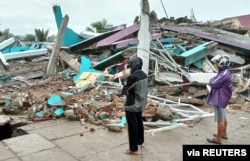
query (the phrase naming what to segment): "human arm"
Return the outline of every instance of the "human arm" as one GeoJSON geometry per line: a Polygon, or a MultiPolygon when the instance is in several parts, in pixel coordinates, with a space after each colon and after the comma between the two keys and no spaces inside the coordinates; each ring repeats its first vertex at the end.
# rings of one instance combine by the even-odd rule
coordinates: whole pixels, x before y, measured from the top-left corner
{"type": "Polygon", "coordinates": [[[225,83],[231,79],[231,74],[229,70],[224,70],[220,72],[214,77],[209,81],[209,85],[212,86],[210,87],[214,89],[222,87],[225,83]]]}
{"type": "Polygon", "coordinates": [[[132,74],[131,76],[128,77],[127,82],[123,87],[122,90],[122,94],[127,95],[129,95],[129,91],[134,88],[136,82],[135,77],[134,78],[132,74]]]}

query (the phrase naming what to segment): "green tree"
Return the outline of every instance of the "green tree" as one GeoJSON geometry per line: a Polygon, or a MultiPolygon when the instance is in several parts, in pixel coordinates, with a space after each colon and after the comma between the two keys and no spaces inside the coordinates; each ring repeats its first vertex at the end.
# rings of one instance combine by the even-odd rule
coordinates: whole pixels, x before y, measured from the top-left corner
{"type": "Polygon", "coordinates": [[[35,40],[35,35],[31,34],[26,34],[24,40],[27,41],[34,42],[35,40]]]}
{"type": "Polygon", "coordinates": [[[9,29],[5,29],[5,30],[0,32],[0,36],[2,37],[2,40],[5,40],[13,36],[14,35],[10,33],[10,29],[8,28],[9,29]]]}
{"type": "Polygon", "coordinates": [[[108,31],[109,28],[113,27],[113,25],[108,23],[106,19],[102,19],[101,21],[97,21],[92,23],[90,26],[91,27],[86,27],[86,31],[92,32],[101,33],[108,31]]]}
{"type": "Polygon", "coordinates": [[[42,42],[47,41],[49,32],[48,28],[47,30],[41,29],[35,29],[35,36],[38,42],[42,42]]]}

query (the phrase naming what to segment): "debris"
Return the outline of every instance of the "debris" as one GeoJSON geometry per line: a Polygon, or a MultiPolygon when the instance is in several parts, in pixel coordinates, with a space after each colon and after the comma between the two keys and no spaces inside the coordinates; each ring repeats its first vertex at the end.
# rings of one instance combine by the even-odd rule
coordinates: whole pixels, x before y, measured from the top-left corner
{"type": "Polygon", "coordinates": [[[179,123],[169,126],[158,128],[144,131],[146,132],[144,133],[152,133],[153,136],[154,134],[154,133],[163,131],[173,129],[179,127],[186,127],[186,125],[181,123],[179,123]]]}
{"type": "Polygon", "coordinates": [[[47,74],[54,74],[56,68],[55,64],[56,65],[58,60],[57,56],[58,57],[61,46],[61,44],[64,34],[65,31],[69,20],[69,16],[68,15],[64,15],[66,16],[64,17],[61,24],[60,25],[60,29],[59,29],[56,42],[52,52],[51,57],[48,64],[47,70],[47,74]]]}
{"type": "MultiPolygon", "coordinates": [[[[234,95],[230,101],[229,110],[233,109],[249,111],[248,102],[250,97],[249,90],[249,66],[250,38],[245,36],[214,28],[210,26],[193,24],[187,17],[181,17],[174,20],[157,20],[155,14],[150,12],[148,4],[144,1],[141,20],[128,27],[123,26],[104,33],[96,34],[83,33],[82,37],[67,27],[68,16],[56,16],[57,24],[60,28],[56,42],[49,48],[38,48],[37,44],[22,51],[7,53],[5,48],[10,48],[17,39],[11,38],[0,43],[0,56],[2,65],[0,79],[0,112],[5,114],[12,113],[21,113],[30,120],[37,121],[42,121],[64,117],[70,120],[80,121],[81,126],[88,123],[99,126],[107,127],[109,131],[120,132],[122,128],[126,127],[126,119],[123,105],[125,98],[121,93],[121,89],[130,73],[127,63],[128,59],[136,54],[143,57],[143,69],[147,71],[149,79],[148,102],[143,113],[144,125],[149,129],[145,132],[157,132],[187,125],[192,127],[203,118],[214,116],[211,112],[202,110],[202,107],[206,106],[205,101],[209,89],[208,80],[216,74],[216,69],[210,61],[210,57],[220,54],[225,54],[230,56],[232,60],[232,71],[234,78],[234,95]],[[182,22],[188,22],[192,24],[177,25],[182,22]],[[70,32],[64,36],[65,30],[70,32]],[[165,122],[154,122],[160,120],[165,122]]],[[[60,10],[60,6],[53,6],[56,11],[60,10]]],[[[88,129],[93,132],[95,128],[88,129]]],[[[196,21],[193,14],[192,20],[196,21]]]]}
{"type": "Polygon", "coordinates": [[[115,132],[121,132],[123,130],[121,128],[117,127],[108,127],[108,131],[115,132]]]}
{"type": "Polygon", "coordinates": [[[95,128],[91,127],[89,130],[91,131],[89,132],[95,132],[95,128]]]}

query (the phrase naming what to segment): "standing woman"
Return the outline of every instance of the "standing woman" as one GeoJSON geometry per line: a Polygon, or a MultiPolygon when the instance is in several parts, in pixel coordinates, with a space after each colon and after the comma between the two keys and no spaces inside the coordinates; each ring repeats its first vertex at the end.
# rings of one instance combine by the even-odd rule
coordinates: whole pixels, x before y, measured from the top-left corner
{"type": "Polygon", "coordinates": [[[214,121],[217,122],[217,134],[213,134],[214,138],[210,139],[209,137],[207,140],[208,142],[216,144],[222,144],[222,139],[228,139],[227,132],[227,126],[228,122],[227,121],[225,109],[228,104],[230,99],[231,99],[232,93],[232,76],[229,67],[230,63],[230,59],[229,56],[223,55],[224,56],[218,55],[214,56],[211,60],[217,68],[218,72],[216,76],[210,79],[209,84],[211,88],[207,101],[208,104],[214,106],[214,121]]]}

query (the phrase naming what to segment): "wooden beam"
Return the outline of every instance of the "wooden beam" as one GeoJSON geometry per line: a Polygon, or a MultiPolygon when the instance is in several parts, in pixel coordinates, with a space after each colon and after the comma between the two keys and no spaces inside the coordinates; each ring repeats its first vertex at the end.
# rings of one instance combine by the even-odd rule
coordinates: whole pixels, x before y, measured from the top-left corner
{"type": "Polygon", "coordinates": [[[68,53],[63,50],[62,50],[59,55],[62,60],[64,60],[64,62],[68,64],[71,68],[72,69],[78,73],[79,72],[80,64],[77,60],[71,57],[68,53]]]}
{"type": "Polygon", "coordinates": [[[52,52],[48,65],[47,70],[47,74],[51,75],[55,73],[56,66],[58,59],[61,46],[61,45],[65,31],[68,23],[69,19],[68,15],[64,15],[66,16],[64,17],[59,30],[57,36],[56,42],[53,48],[52,52]]]}

